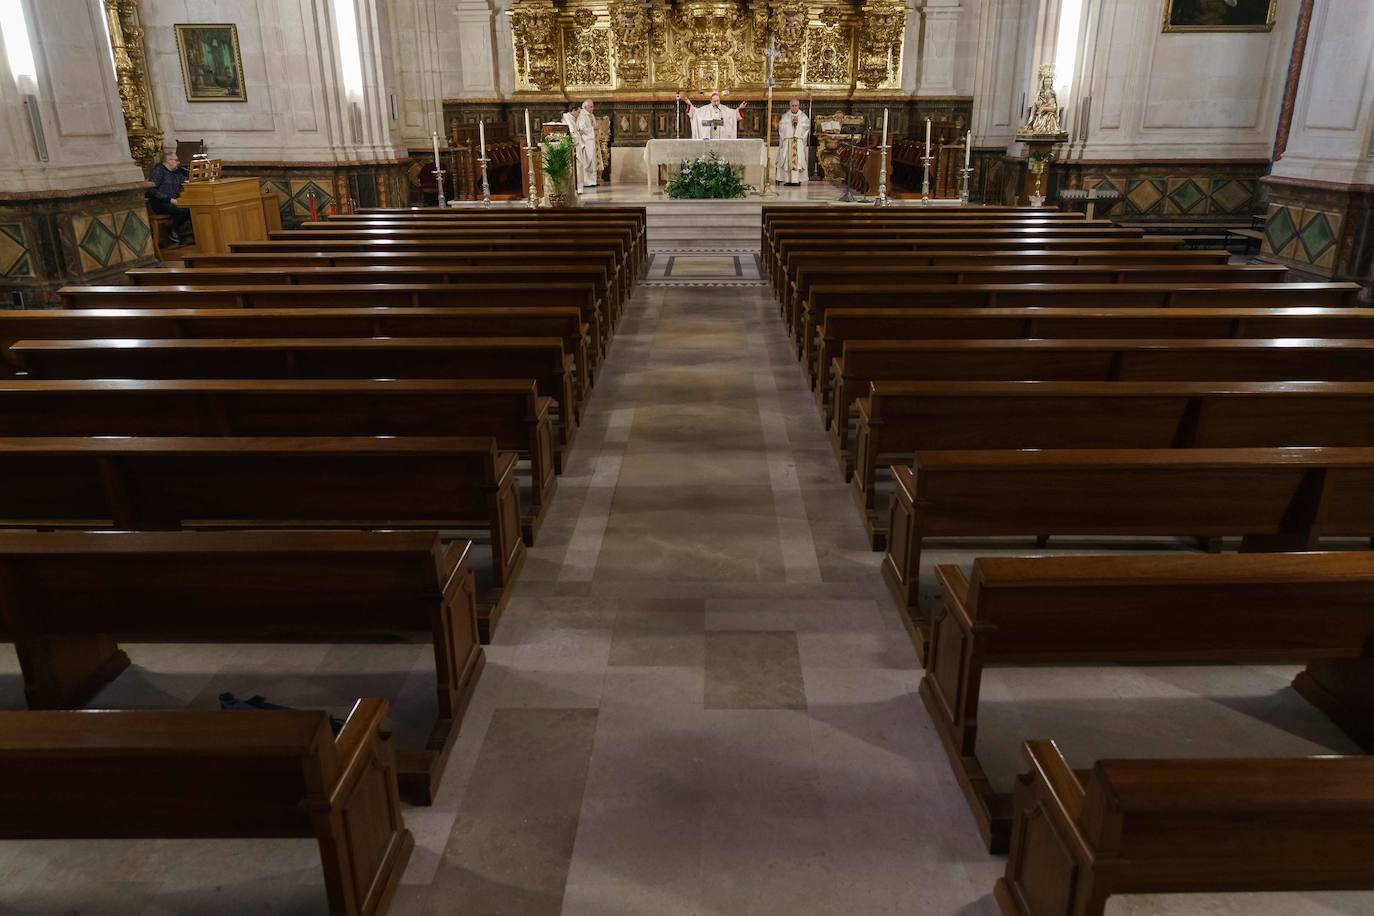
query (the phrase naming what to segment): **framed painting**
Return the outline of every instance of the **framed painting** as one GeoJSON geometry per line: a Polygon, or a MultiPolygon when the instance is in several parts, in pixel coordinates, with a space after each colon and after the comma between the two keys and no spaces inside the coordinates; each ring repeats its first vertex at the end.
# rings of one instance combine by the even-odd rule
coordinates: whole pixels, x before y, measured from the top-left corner
{"type": "Polygon", "coordinates": [[[1271,31],[1275,20],[1277,0],[1164,0],[1163,32],[1174,32],[1271,31]]]}
{"type": "Polygon", "coordinates": [[[236,26],[232,24],[178,24],[174,25],[187,100],[193,102],[205,102],[246,101],[241,55],[236,26]]]}

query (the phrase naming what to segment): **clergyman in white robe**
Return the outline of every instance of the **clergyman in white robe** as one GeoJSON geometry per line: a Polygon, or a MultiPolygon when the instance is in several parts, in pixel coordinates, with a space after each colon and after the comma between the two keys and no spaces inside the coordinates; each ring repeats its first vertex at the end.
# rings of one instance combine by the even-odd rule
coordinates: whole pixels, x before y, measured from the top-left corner
{"type": "Polygon", "coordinates": [[[799,99],[792,99],[788,110],[781,115],[778,127],[778,150],[774,170],[774,180],[789,185],[797,185],[808,180],[808,146],[810,123],[806,113],[800,111],[799,99]]]}
{"type": "Polygon", "coordinates": [[[580,187],[597,187],[600,168],[600,155],[596,135],[596,125],[593,113],[593,102],[588,100],[583,102],[582,108],[577,116],[574,128],[574,137],[577,147],[577,170],[580,187]]]}
{"type": "Polygon", "coordinates": [[[740,116],[737,108],[720,105],[720,93],[713,92],[707,105],[693,108],[690,114],[691,133],[694,139],[736,139],[740,116]],[[718,126],[710,122],[721,121],[718,126]]]}
{"type": "MultiPolygon", "coordinates": [[[[568,128],[569,137],[573,139],[576,151],[577,129],[577,123],[581,110],[580,106],[562,114],[562,121],[568,128]]],[[[573,171],[576,192],[581,192],[582,185],[583,170],[579,167],[580,157],[579,162],[574,164],[573,171]]]]}

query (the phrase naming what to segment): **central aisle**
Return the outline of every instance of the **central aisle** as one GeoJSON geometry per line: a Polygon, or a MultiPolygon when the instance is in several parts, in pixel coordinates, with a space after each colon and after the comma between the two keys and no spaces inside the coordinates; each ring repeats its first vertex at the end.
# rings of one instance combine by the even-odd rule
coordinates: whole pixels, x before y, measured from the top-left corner
{"type": "Polygon", "coordinates": [[[986,856],[915,691],[918,673],[909,641],[888,601],[851,501],[763,286],[747,288],[640,287],[617,338],[547,521],[500,627],[437,807],[407,811],[421,848],[453,831],[439,861],[417,849],[397,912],[488,914],[995,913],[990,892],[1003,860],[986,856]]]}

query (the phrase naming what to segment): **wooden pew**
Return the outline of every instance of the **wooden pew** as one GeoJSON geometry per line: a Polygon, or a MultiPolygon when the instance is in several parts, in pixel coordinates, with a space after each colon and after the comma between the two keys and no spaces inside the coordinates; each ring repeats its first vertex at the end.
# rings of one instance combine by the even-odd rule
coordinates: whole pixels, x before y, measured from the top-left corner
{"type": "Polygon", "coordinates": [[[879,518],[875,500],[878,478],[887,474],[887,465],[917,451],[1049,448],[1235,448],[1293,446],[1374,446],[1374,384],[1334,382],[875,382],[866,398],[859,399],[852,491],[875,549],[881,549],[886,539],[886,517],[879,518]]]}
{"type": "Polygon", "coordinates": [[[1190,286],[1232,283],[1280,283],[1285,281],[1287,268],[1277,265],[1248,264],[1206,265],[1123,265],[1106,263],[1085,265],[1009,264],[984,266],[924,265],[914,266],[898,263],[881,265],[840,266],[805,265],[797,269],[792,296],[783,303],[785,321],[800,350],[806,330],[814,334],[814,326],[804,330],[798,317],[813,285],[829,286],[874,283],[887,287],[901,284],[922,287],[933,284],[1081,284],[1112,285],[1145,283],[1190,286]]]}
{"type": "Polygon", "coordinates": [[[1023,749],[1032,774],[1016,788],[1014,835],[1006,873],[996,884],[995,895],[1004,916],[1101,916],[1112,894],[1349,890],[1374,889],[1374,871],[1368,851],[1374,843],[1374,758],[1356,757],[1102,760],[1087,774],[1073,771],[1052,741],[1031,741],[1023,749]]]}
{"type": "Polygon", "coordinates": [[[0,532],[0,566],[8,580],[24,583],[4,604],[4,626],[22,658],[26,699],[31,709],[78,708],[87,704],[130,663],[117,640],[217,642],[428,639],[433,645],[436,680],[436,718],[422,744],[397,749],[400,790],[416,804],[431,804],[485,661],[478,637],[473,573],[463,566],[472,544],[467,540],[441,543],[433,532],[307,532],[223,531],[219,532],[0,532]]]}
{"type": "MultiPolygon", "coordinates": [[[[933,613],[929,655],[920,692],[986,842],[994,853],[1006,850],[1011,818],[1010,796],[993,790],[976,753],[977,714],[982,671],[990,666],[1169,663],[1307,663],[1332,659],[1360,659],[1373,666],[1367,647],[1374,643],[1374,557],[1367,553],[1288,554],[1284,555],[1220,555],[981,558],[974,562],[971,582],[958,565],[938,566],[935,573],[944,593],[933,613]]],[[[1301,692],[1340,723],[1351,711],[1374,712],[1374,698],[1316,693],[1295,682],[1301,692]]]]}
{"type": "Polygon", "coordinates": [[[610,248],[575,250],[454,251],[445,253],[407,252],[343,252],[221,253],[184,256],[181,260],[186,268],[318,267],[414,266],[429,267],[536,265],[549,268],[554,276],[563,265],[588,265],[603,268],[613,284],[621,306],[631,293],[636,278],[619,270],[617,252],[610,248]]]}
{"type": "Polygon", "coordinates": [[[815,333],[830,308],[895,308],[907,307],[1012,308],[1035,307],[1077,308],[1278,307],[1352,307],[1357,305],[1358,283],[1222,283],[1181,285],[1177,283],[1047,284],[813,284],[797,321],[797,353],[803,361],[809,359],[815,333]]]}
{"type": "Polygon", "coordinates": [[[204,309],[176,309],[0,310],[0,349],[23,339],[147,338],[151,339],[293,337],[557,337],[563,340],[565,351],[575,356],[579,397],[585,400],[595,375],[594,347],[589,350],[588,330],[576,308],[535,306],[515,308],[472,308],[204,309]]]}
{"type": "Polygon", "coordinates": [[[34,380],[0,380],[0,428],[9,436],[469,436],[494,438],[498,449],[517,453],[530,462],[532,508],[521,516],[525,543],[532,545],[556,489],[550,398],[540,396],[533,380],[465,379],[371,380],[34,380]]]}
{"type": "Polygon", "coordinates": [[[297,229],[268,232],[269,242],[329,241],[334,244],[359,243],[444,244],[448,242],[480,241],[493,237],[520,241],[531,247],[538,247],[543,241],[559,239],[584,240],[594,247],[608,239],[619,245],[629,271],[637,275],[643,270],[636,228],[622,223],[592,223],[583,225],[560,225],[534,226],[486,224],[480,227],[439,228],[319,229],[297,229]]]}
{"type": "Polygon", "coordinates": [[[851,341],[838,365],[831,366],[835,379],[830,418],[832,444],[845,462],[846,480],[852,465],[849,419],[855,401],[877,381],[1198,381],[1374,381],[1374,340],[1314,339],[1139,339],[1107,340],[1073,339],[906,341],[851,341]]]}
{"type": "Polygon", "coordinates": [[[1127,266],[1167,265],[1171,267],[1194,266],[1221,266],[1229,264],[1229,254],[1223,251],[1200,249],[1117,249],[1077,250],[1063,248],[965,251],[957,248],[925,248],[918,250],[887,250],[831,248],[792,250],[779,271],[770,278],[774,292],[785,315],[799,270],[814,265],[837,264],[858,268],[869,266],[879,267],[896,263],[906,266],[980,267],[1001,265],[1054,264],[1069,266],[1094,266],[1104,264],[1127,266]]]}
{"type": "Polygon", "coordinates": [[[0,527],[140,530],[281,528],[486,530],[491,554],[489,566],[477,568],[479,625],[485,617],[484,634],[493,630],[526,557],[514,473],[516,454],[498,451],[491,438],[435,437],[284,437],[0,438],[0,473],[26,484],[0,493],[0,527]]]}
{"type": "Polygon", "coordinates": [[[351,214],[337,214],[329,216],[328,220],[350,224],[391,224],[398,225],[415,222],[430,223],[438,222],[455,225],[483,225],[515,219],[527,224],[542,225],[556,223],[580,223],[628,219],[638,232],[636,238],[642,262],[647,260],[647,210],[643,207],[617,206],[583,206],[574,211],[544,210],[502,211],[492,210],[488,211],[440,209],[375,209],[359,210],[351,214]]]}
{"type": "Polygon", "coordinates": [[[910,229],[938,229],[949,228],[961,231],[984,230],[991,234],[1027,230],[1056,229],[1111,230],[1122,228],[1107,220],[1068,219],[1035,215],[1006,215],[974,220],[964,218],[946,219],[909,215],[900,211],[873,211],[860,214],[834,213],[827,215],[799,215],[777,216],[764,223],[761,240],[761,251],[775,250],[778,239],[794,234],[795,230],[827,232],[838,236],[853,230],[864,230],[877,228],[910,229]]]}
{"type": "MultiPolygon", "coordinates": [[[[298,837],[318,840],[328,911],[335,916],[382,916],[387,912],[415,844],[403,821],[396,786],[396,770],[389,740],[382,729],[388,706],[382,699],[362,699],[353,707],[342,731],[334,737],[324,711],[243,712],[210,710],[0,712],[0,838],[13,840],[298,837]]],[[[266,902],[244,903],[245,912],[266,902]]]]}
{"type": "Polygon", "coordinates": [[[309,240],[244,241],[229,243],[229,253],[360,254],[380,254],[397,253],[420,254],[443,258],[451,254],[462,256],[478,252],[579,251],[583,250],[600,251],[608,248],[615,252],[618,273],[629,283],[641,275],[644,269],[635,250],[627,251],[622,239],[615,236],[574,234],[542,237],[537,240],[480,234],[471,238],[374,241],[343,237],[309,240]]]}
{"type": "Polygon", "coordinates": [[[850,341],[889,340],[1079,338],[1267,338],[1290,337],[1317,338],[1374,338],[1374,311],[1342,308],[1178,309],[1065,309],[1032,307],[1020,309],[827,309],[825,323],[816,330],[815,357],[807,367],[813,389],[828,393],[832,384],[830,368],[850,341]]]}
{"type": "Polygon", "coordinates": [[[531,262],[521,265],[494,266],[490,265],[445,267],[399,266],[201,268],[139,268],[126,271],[126,278],[135,286],[329,285],[386,283],[391,284],[447,284],[528,283],[532,275],[545,276],[563,283],[591,283],[599,300],[607,302],[611,318],[615,318],[623,302],[618,288],[602,266],[561,265],[555,269],[531,262]]]}
{"type": "Polygon", "coordinates": [[[562,467],[561,454],[575,441],[579,408],[572,376],[573,362],[557,338],[286,338],[175,340],[119,339],[18,341],[9,351],[33,378],[256,379],[496,379],[501,378],[534,379],[541,395],[553,398],[558,410],[558,469],[562,467]]]}
{"type": "Polygon", "coordinates": [[[244,309],[359,308],[493,308],[552,307],[577,308],[588,326],[594,352],[604,357],[614,318],[603,299],[599,301],[591,284],[540,283],[506,284],[395,284],[183,286],[96,286],[64,287],[58,291],[65,309],[235,308],[244,309]]]}
{"type": "MultiPolygon", "coordinates": [[[[1178,240],[1162,236],[1147,236],[1139,238],[1098,237],[1076,238],[961,238],[956,241],[942,242],[938,239],[918,238],[892,235],[884,238],[823,238],[779,239],[775,251],[764,251],[763,258],[770,261],[769,272],[780,269],[794,258],[809,259],[814,252],[831,251],[866,253],[909,252],[917,256],[927,251],[947,251],[954,249],[964,254],[998,253],[1002,254],[1023,251],[1049,251],[1060,250],[1080,252],[1125,251],[1145,253],[1176,253],[1185,250],[1178,240]]],[[[1216,257],[1217,252],[1208,252],[1209,257],[1216,257]]]]}
{"type": "Polygon", "coordinates": [[[912,467],[893,466],[895,486],[889,517],[887,550],[882,566],[883,576],[900,607],[907,608],[917,650],[923,656],[927,630],[916,606],[922,540],[935,537],[1043,536],[1056,535],[1244,537],[1242,550],[1311,550],[1321,536],[1368,536],[1374,525],[1374,448],[1195,449],[933,451],[917,453],[912,467]]]}

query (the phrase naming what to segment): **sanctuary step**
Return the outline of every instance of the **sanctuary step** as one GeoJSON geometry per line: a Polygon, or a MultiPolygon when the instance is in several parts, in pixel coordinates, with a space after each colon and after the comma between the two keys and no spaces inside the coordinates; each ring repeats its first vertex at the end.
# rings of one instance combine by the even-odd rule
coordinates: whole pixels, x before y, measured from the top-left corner
{"type": "Polygon", "coordinates": [[[657,201],[646,204],[646,234],[649,247],[661,249],[709,249],[716,248],[757,250],[759,246],[759,229],[762,201],[757,198],[739,200],[657,201]]]}

